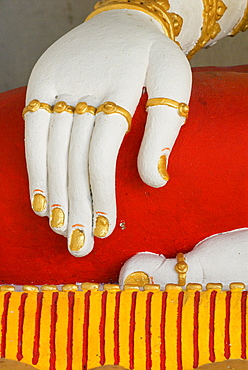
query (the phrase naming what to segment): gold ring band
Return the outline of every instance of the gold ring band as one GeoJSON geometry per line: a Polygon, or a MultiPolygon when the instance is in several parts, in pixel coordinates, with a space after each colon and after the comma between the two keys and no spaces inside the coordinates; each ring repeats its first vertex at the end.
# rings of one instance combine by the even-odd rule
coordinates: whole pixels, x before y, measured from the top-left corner
{"type": "Polygon", "coordinates": [[[183,253],[178,253],[177,256],[177,263],[175,267],[175,269],[178,274],[178,285],[183,286],[187,285],[186,284],[186,274],[188,270],[188,265],[185,260],[183,253]]]}
{"type": "Polygon", "coordinates": [[[49,113],[52,113],[53,111],[53,107],[50,105],[46,103],[43,103],[36,99],[35,99],[31,101],[30,102],[23,110],[22,114],[23,118],[24,116],[27,112],[34,112],[40,109],[44,109],[45,110],[49,113]]]}
{"type": "Polygon", "coordinates": [[[70,105],[67,105],[67,103],[63,101],[60,101],[55,104],[55,106],[52,106],[46,103],[43,103],[36,99],[33,99],[23,110],[22,114],[23,118],[24,116],[27,112],[35,112],[40,109],[43,109],[50,113],[55,113],[53,112],[59,113],[66,112],[71,114],[75,113],[79,114],[90,113],[93,115],[97,114],[96,113],[96,108],[93,106],[88,105],[86,102],[79,102],[76,107],[76,108],[70,105]]]}
{"type": "Polygon", "coordinates": [[[128,128],[127,132],[129,132],[131,128],[132,117],[130,113],[125,109],[112,102],[106,102],[100,105],[97,109],[93,106],[89,105],[85,102],[79,102],[76,107],[71,106],[66,104],[66,102],[62,101],[57,102],[54,107],[46,103],[42,103],[35,99],[30,102],[23,110],[23,117],[28,112],[34,112],[40,109],[44,109],[51,113],[55,113],[53,112],[59,113],[66,112],[71,114],[75,113],[78,114],[90,113],[93,115],[102,112],[106,114],[111,114],[115,113],[120,114],[126,118],[128,124],[128,128]]]}
{"type": "Polygon", "coordinates": [[[119,106],[112,102],[105,102],[98,107],[96,113],[98,113],[102,112],[106,114],[113,114],[115,113],[120,114],[126,118],[128,124],[128,128],[127,132],[129,132],[131,128],[132,118],[131,114],[125,109],[119,106]]]}
{"type": "Polygon", "coordinates": [[[175,108],[178,110],[178,114],[183,117],[188,117],[189,110],[189,106],[185,103],[180,103],[174,100],[166,98],[152,98],[154,99],[149,99],[146,104],[146,109],[153,106],[162,105],[166,105],[170,107],[175,108]]]}

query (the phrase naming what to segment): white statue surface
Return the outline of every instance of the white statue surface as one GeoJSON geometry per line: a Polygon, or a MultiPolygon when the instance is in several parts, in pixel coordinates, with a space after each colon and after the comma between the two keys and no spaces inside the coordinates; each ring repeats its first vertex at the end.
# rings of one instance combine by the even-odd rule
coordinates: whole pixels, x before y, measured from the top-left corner
{"type": "Polygon", "coordinates": [[[224,233],[214,235],[198,243],[192,251],[184,255],[183,263],[187,266],[185,270],[185,277],[183,283],[180,284],[178,272],[176,268],[178,261],[176,258],[167,259],[162,255],[146,252],[137,254],[128,260],[123,266],[120,272],[119,281],[120,285],[123,286],[132,280],[132,283],[140,285],[140,271],[145,283],[149,283],[158,284],[162,287],[169,283],[182,285],[183,286],[189,283],[197,283],[203,285],[210,283],[221,283],[224,289],[228,289],[230,283],[237,282],[242,282],[248,286],[247,262],[248,260],[248,228],[243,228],[224,233]]]}
{"type": "Polygon", "coordinates": [[[187,2],[183,0],[158,1],[107,1],[99,2],[95,11],[87,21],[61,38],[43,54],[35,66],[29,79],[24,115],[26,126],[25,140],[31,204],[38,216],[49,216],[51,229],[68,238],[68,249],[75,256],[84,256],[91,252],[94,242],[94,236],[104,238],[110,235],[116,224],[115,176],[116,160],[120,146],[125,135],[131,128],[131,120],[145,86],[148,93],[148,115],[146,127],[138,158],[138,167],[141,179],[151,187],[163,187],[169,179],[167,168],[169,157],[174,143],[187,116],[191,89],[191,70],[186,55],[190,57],[201,47],[211,45],[224,36],[235,33],[239,28],[244,29],[243,20],[247,11],[247,0],[206,1],[194,0],[187,2]],[[153,14],[159,6],[165,13],[165,18],[153,14]]]}

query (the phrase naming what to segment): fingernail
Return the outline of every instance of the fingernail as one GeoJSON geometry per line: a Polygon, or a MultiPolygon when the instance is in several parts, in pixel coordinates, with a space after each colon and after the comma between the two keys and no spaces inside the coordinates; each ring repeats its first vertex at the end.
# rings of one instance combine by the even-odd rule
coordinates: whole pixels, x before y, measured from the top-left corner
{"type": "Polygon", "coordinates": [[[165,155],[162,155],[159,160],[158,165],[158,170],[162,178],[166,181],[168,181],[170,179],[169,175],[167,171],[167,159],[165,155]]]}
{"type": "Polygon", "coordinates": [[[50,220],[50,224],[52,228],[62,228],[64,224],[64,222],[65,216],[63,210],[59,208],[54,208],[51,213],[50,220]]]}
{"type": "Polygon", "coordinates": [[[84,232],[78,229],[74,229],[71,235],[70,243],[69,247],[71,251],[78,251],[84,246],[85,240],[85,236],[84,232]]]}
{"type": "Polygon", "coordinates": [[[143,286],[150,283],[150,281],[149,277],[145,272],[139,271],[137,272],[131,273],[131,274],[127,276],[124,282],[125,286],[127,284],[135,285],[141,287],[145,287],[143,286]]]}
{"type": "Polygon", "coordinates": [[[44,195],[40,194],[35,194],[32,201],[32,207],[35,212],[41,212],[45,210],[46,206],[46,197],[44,195]]]}
{"type": "Polygon", "coordinates": [[[109,222],[107,218],[103,216],[98,216],[96,220],[96,223],[94,231],[94,235],[97,237],[102,238],[106,236],[108,232],[109,228],[109,222]]]}

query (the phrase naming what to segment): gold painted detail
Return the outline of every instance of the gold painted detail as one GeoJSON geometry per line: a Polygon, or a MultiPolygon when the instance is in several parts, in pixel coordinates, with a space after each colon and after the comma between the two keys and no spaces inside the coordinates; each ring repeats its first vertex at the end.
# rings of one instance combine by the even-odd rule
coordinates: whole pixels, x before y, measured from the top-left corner
{"type": "Polygon", "coordinates": [[[97,3],[94,8],[95,10],[87,17],[86,21],[92,19],[96,15],[101,13],[105,11],[116,9],[129,9],[141,11],[150,16],[160,23],[163,29],[165,35],[174,41],[176,36],[178,36],[182,28],[183,20],[178,14],[173,13],[169,13],[170,5],[168,0],[151,0],[147,1],[141,0],[104,0],[97,3]]]}
{"type": "Polygon", "coordinates": [[[113,114],[115,113],[120,114],[126,119],[128,124],[128,128],[127,132],[129,132],[131,128],[132,118],[131,114],[125,109],[112,102],[105,102],[98,107],[96,113],[98,113],[102,112],[108,115],[109,114],[113,114]]]}
{"type": "Polygon", "coordinates": [[[96,220],[96,223],[94,231],[94,236],[101,238],[103,238],[107,236],[109,228],[109,222],[107,218],[103,216],[98,216],[96,220]]]}
{"type": "Polygon", "coordinates": [[[208,290],[212,290],[221,291],[223,287],[224,286],[220,283],[209,283],[206,285],[206,289],[208,290]]]}
{"type": "Polygon", "coordinates": [[[47,202],[46,201],[46,197],[43,195],[38,193],[34,195],[32,202],[32,207],[35,212],[41,212],[45,210],[47,202]]]}
{"type": "Polygon", "coordinates": [[[104,284],[103,288],[105,292],[106,291],[113,291],[120,290],[120,286],[117,284],[104,284]]]}
{"type": "Polygon", "coordinates": [[[83,231],[78,229],[76,229],[72,231],[69,247],[70,250],[73,251],[78,251],[84,246],[85,240],[85,235],[83,231]]]}
{"type": "Polygon", "coordinates": [[[62,288],[62,292],[72,291],[76,291],[78,290],[78,286],[75,284],[65,284],[67,285],[63,285],[62,288]]]}
{"type": "Polygon", "coordinates": [[[201,284],[189,283],[188,285],[187,283],[186,290],[189,291],[200,291],[202,290],[202,286],[201,284]]]}
{"type": "Polygon", "coordinates": [[[195,53],[204,47],[209,41],[213,39],[218,35],[221,30],[221,28],[218,22],[221,19],[227,8],[227,7],[222,0],[203,0],[204,7],[203,14],[203,23],[201,31],[201,35],[196,44],[191,51],[187,54],[188,59],[191,59],[195,53]]]}
{"type": "Polygon", "coordinates": [[[72,114],[74,113],[75,108],[73,106],[67,105],[67,103],[63,101],[60,101],[56,103],[53,109],[53,112],[60,113],[66,112],[72,114]]]}
{"type": "Polygon", "coordinates": [[[175,267],[175,269],[178,274],[178,285],[183,286],[187,285],[186,284],[186,274],[188,270],[188,266],[185,260],[183,253],[178,253],[177,256],[177,263],[175,267]]]}
{"type": "Polygon", "coordinates": [[[160,285],[158,284],[145,284],[144,287],[144,291],[156,291],[160,290],[160,285]]]}
{"type": "Polygon", "coordinates": [[[146,109],[153,106],[162,105],[166,105],[170,107],[175,108],[178,110],[178,114],[183,117],[188,117],[189,110],[189,106],[185,103],[180,103],[174,100],[166,98],[152,98],[154,99],[149,99],[146,104],[146,109]]]}
{"type": "Polygon", "coordinates": [[[144,287],[144,285],[149,284],[150,284],[150,280],[149,276],[145,272],[139,271],[135,272],[134,272],[127,276],[124,282],[124,285],[129,285],[129,284],[140,287],[144,287]]]}
{"type": "Polygon", "coordinates": [[[230,284],[229,287],[231,291],[243,291],[246,287],[244,283],[234,282],[230,284]]]}
{"type": "Polygon", "coordinates": [[[163,179],[166,181],[168,181],[170,179],[169,175],[167,171],[167,159],[166,155],[161,155],[158,164],[158,171],[163,179]]]}
{"type": "Polygon", "coordinates": [[[96,113],[96,108],[93,106],[88,105],[86,102],[79,102],[76,106],[74,113],[82,115],[82,114],[87,113],[91,113],[93,115],[97,114],[96,113]]]}
{"type": "Polygon", "coordinates": [[[44,285],[41,287],[41,291],[45,292],[48,291],[48,292],[50,291],[54,292],[58,291],[57,286],[55,285],[44,285]]]}
{"type": "Polygon", "coordinates": [[[183,287],[177,284],[168,283],[170,284],[166,284],[165,289],[165,291],[171,291],[180,292],[184,289],[181,288],[183,287]]]}
{"type": "Polygon", "coordinates": [[[39,292],[39,291],[38,287],[31,285],[24,285],[22,289],[24,292],[39,292]]]}
{"type": "Polygon", "coordinates": [[[140,289],[141,288],[137,285],[131,284],[125,284],[123,288],[125,290],[130,290],[139,291],[140,289]]]}
{"type": "Polygon", "coordinates": [[[96,113],[96,108],[93,106],[89,105],[85,102],[79,102],[76,107],[76,108],[72,106],[67,104],[66,102],[62,101],[57,102],[54,107],[48,104],[44,103],[43,103],[36,99],[33,99],[23,110],[22,116],[24,117],[24,115],[28,112],[35,112],[40,109],[43,109],[50,113],[61,113],[66,112],[72,114],[74,113],[79,114],[90,113],[93,115],[97,114],[96,113]]]}
{"type": "Polygon", "coordinates": [[[248,2],[243,16],[239,22],[235,26],[230,34],[230,36],[234,36],[238,33],[241,32],[245,32],[248,28],[248,2]]]}
{"type": "Polygon", "coordinates": [[[0,288],[0,292],[13,292],[15,291],[15,287],[11,285],[1,285],[0,288]]]}
{"type": "Polygon", "coordinates": [[[64,222],[65,216],[63,210],[59,208],[53,208],[51,213],[50,220],[50,226],[53,228],[62,228],[64,224],[64,222]]]}
{"type": "Polygon", "coordinates": [[[100,284],[96,283],[86,282],[84,284],[83,282],[81,286],[82,290],[87,290],[85,291],[92,290],[96,290],[97,292],[98,288],[99,290],[100,284]]]}
{"type": "Polygon", "coordinates": [[[44,109],[45,110],[49,113],[52,113],[53,111],[53,107],[50,105],[46,103],[43,103],[36,99],[35,99],[31,101],[30,102],[23,110],[22,114],[23,118],[24,116],[27,112],[35,112],[40,109],[44,109]]]}

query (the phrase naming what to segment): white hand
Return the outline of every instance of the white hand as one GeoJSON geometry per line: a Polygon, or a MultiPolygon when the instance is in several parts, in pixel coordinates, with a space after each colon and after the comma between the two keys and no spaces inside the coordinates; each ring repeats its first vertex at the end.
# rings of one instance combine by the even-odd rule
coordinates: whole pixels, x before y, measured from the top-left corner
{"type": "MultiPolygon", "coordinates": [[[[93,249],[93,235],[103,238],[111,234],[115,226],[116,218],[115,183],[115,172],[116,160],[121,143],[128,129],[128,122],[125,115],[118,113],[106,114],[102,111],[94,115],[94,109],[84,114],[70,113],[70,106],[76,107],[79,102],[95,108],[106,102],[113,102],[133,116],[141,94],[143,86],[147,87],[149,99],[164,98],[188,104],[191,88],[191,71],[186,58],[180,48],[162,33],[159,24],[143,13],[131,10],[113,10],[98,15],[75,29],[59,40],[43,54],[32,72],[28,86],[27,105],[35,99],[47,104],[34,112],[29,111],[25,114],[26,130],[26,154],[30,185],[30,194],[33,208],[39,216],[50,216],[50,224],[54,231],[67,237],[69,250],[75,256],[85,256],[93,249]],[[55,106],[53,113],[49,113],[49,106],[55,106]],[[63,103],[58,102],[66,102],[67,109],[63,111],[63,103]]],[[[167,177],[165,164],[185,118],[179,115],[177,109],[164,105],[148,107],[148,119],[138,161],[140,175],[147,184],[156,187],[163,186],[167,181],[167,177]],[[160,162],[160,173],[157,167],[160,162]]]]}

